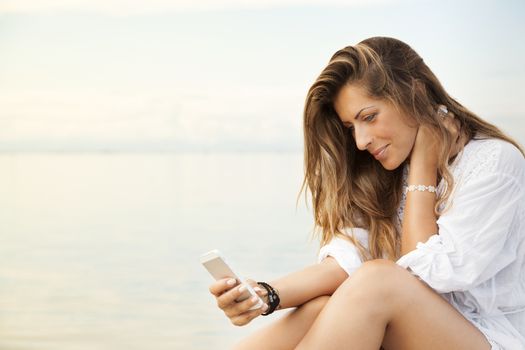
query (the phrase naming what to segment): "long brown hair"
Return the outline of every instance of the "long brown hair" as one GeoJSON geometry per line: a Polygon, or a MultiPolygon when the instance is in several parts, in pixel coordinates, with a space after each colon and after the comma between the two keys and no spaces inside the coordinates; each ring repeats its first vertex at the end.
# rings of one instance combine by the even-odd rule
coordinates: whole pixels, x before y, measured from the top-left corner
{"type": "Polygon", "coordinates": [[[429,125],[441,136],[442,144],[439,160],[438,175],[444,179],[446,185],[435,206],[436,215],[440,215],[438,207],[449,199],[454,183],[448,168],[454,142],[451,134],[440,121],[435,112],[439,105],[445,105],[459,123],[461,136],[467,141],[475,138],[497,138],[510,142],[524,153],[519,144],[506,135],[497,127],[483,120],[451,97],[422,59],[410,46],[399,40],[385,37],[374,37],[362,41],[356,45],[346,47],[336,52],[308,91],[304,111],[304,151],[305,175],[301,192],[311,192],[316,230],[320,235],[321,244],[327,244],[335,235],[350,239],[358,248],[364,261],[379,258],[398,259],[400,250],[400,234],[396,214],[401,199],[403,166],[393,170],[385,170],[368,152],[357,149],[352,133],[344,127],[333,106],[337,94],[345,84],[357,84],[365,88],[370,97],[384,99],[392,104],[419,125],[429,125]],[[360,227],[369,230],[369,250],[365,249],[355,238],[344,234],[344,229],[349,227],[360,227]]]}

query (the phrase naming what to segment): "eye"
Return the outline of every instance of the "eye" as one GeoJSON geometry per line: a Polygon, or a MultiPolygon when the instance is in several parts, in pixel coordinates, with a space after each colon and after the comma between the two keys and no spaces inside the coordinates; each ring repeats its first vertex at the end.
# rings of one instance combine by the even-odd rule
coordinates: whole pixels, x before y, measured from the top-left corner
{"type": "Polygon", "coordinates": [[[367,116],[364,118],[362,119],[369,122],[375,119],[375,118],[377,114],[375,113],[373,114],[371,114],[367,116]]]}

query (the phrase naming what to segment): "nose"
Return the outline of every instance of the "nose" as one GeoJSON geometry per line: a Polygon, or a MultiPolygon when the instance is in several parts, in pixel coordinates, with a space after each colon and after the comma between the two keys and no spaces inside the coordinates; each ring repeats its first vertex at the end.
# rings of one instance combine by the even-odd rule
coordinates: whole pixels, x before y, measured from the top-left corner
{"type": "Polygon", "coordinates": [[[372,139],[371,135],[367,132],[366,128],[356,126],[354,128],[354,137],[356,144],[357,148],[362,151],[365,151],[371,143],[372,139]]]}

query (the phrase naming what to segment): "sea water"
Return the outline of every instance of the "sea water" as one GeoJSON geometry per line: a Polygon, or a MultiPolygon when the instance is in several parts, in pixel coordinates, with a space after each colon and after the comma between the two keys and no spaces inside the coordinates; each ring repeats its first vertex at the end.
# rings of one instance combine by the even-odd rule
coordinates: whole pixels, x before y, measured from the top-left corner
{"type": "Polygon", "coordinates": [[[34,154],[5,154],[0,154],[0,349],[45,349],[54,350],[101,349],[226,349],[239,339],[288,311],[280,311],[269,317],[256,319],[247,327],[234,327],[217,307],[207,288],[213,280],[199,262],[199,256],[210,249],[220,249],[240,275],[258,280],[268,281],[316,262],[318,243],[311,239],[312,217],[302,198],[296,202],[303,176],[302,155],[297,153],[191,154],[62,153],[34,154]]]}

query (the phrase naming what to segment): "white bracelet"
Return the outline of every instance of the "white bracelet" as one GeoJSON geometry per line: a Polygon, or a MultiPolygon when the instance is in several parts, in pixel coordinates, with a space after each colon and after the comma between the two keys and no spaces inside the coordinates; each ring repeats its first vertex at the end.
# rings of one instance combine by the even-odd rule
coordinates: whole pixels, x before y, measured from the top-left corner
{"type": "Polygon", "coordinates": [[[422,192],[426,191],[434,193],[436,193],[436,187],[434,186],[416,185],[409,185],[409,186],[405,188],[405,194],[407,194],[409,192],[418,191],[422,192]]]}

